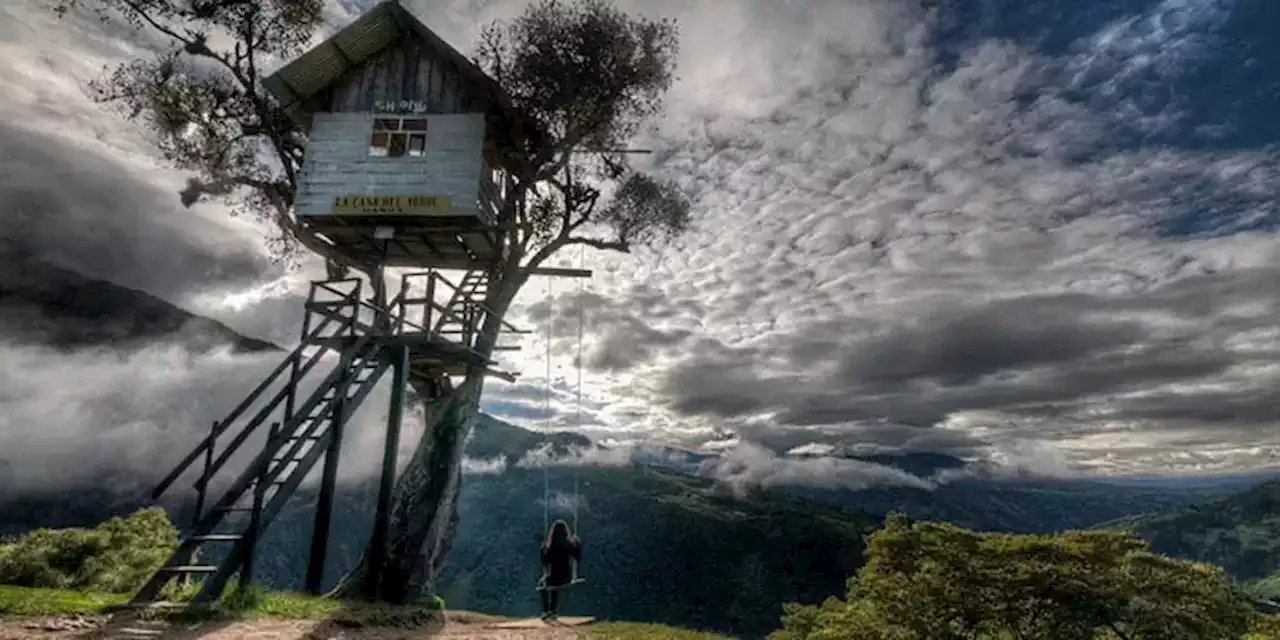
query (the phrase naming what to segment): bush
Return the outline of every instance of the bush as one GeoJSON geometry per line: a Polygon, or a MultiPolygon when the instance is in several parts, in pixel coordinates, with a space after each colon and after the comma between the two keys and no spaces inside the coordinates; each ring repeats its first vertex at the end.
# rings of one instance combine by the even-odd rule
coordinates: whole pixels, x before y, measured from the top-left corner
{"type": "Polygon", "coordinates": [[[124,518],[115,517],[92,529],[40,529],[0,545],[0,583],[27,587],[87,590],[111,593],[127,593],[138,589],[178,546],[178,532],[162,509],[154,507],[140,510],[124,518]]]}
{"type": "MultiPolygon", "coordinates": [[[[1162,640],[1238,640],[1259,620],[1219,567],[1168,558],[1150,552],[1145,543],[1120,532],[1068,532],[1058,535],[1020,535],[972,532],[953,525],[927,522],[909,524],[901,516],[890,516],[883,528],[868,537],[866,564],[850,583],[846,599],[831,598],[820,606],[787,605],[776,640],[862,639],[869,640],[939,640],[1024,638],[1162,640]]],[[[1271,633],[1270,627],[1254,627],[1254,633],[1271,633]]]]}

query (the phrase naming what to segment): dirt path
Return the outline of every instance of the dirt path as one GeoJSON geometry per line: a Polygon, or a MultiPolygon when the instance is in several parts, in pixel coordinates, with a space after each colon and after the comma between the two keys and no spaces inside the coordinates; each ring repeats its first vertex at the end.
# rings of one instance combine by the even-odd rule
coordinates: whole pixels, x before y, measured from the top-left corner
{"type": "Polygon", "coordinates": [[[580,637],[574,627],[508,619],[464,612],[451,613],[447,624],[434,624],[412,629],[367,627],[353,628],[328,620],[291,620],[269,619],[229,622],[213,622],[187,626],[137,620],[130,616],[64,616],[37,618],[0,618],[0,640],[340,640],[413,640],[443,638],[458,640],[570,639],[580,637]]]}

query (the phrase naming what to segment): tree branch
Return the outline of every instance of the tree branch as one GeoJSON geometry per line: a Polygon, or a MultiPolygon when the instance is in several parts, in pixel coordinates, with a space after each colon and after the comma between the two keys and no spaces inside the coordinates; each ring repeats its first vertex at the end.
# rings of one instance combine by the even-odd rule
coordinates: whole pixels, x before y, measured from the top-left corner
{"type": "Polygon", "coordinates": [[[630,251],[630,245],[626,241],[621,239],[610,241],[595,238],[570,236],[564,244],[564,246],[577,245],[585,245],[599,250],[612,251],[627,253],[630,251]]]}
{"type": "Polygon", "coordinates": [[[573,236],[566,232],[543,247],[536,253],[522,266],[522,270],[527,271],[537,268],[558,251],[568,246],[575,245],[584,245],[600,250],[615,251],[625,253],[630,253],[630,244],[625,240],[621,238],[611,241],[581,236],[573,236]]]}

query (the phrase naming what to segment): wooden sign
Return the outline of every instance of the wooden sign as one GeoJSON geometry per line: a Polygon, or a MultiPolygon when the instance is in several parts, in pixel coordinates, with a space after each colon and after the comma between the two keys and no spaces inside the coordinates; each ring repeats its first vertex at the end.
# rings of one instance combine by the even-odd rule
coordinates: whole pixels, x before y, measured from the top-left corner
{"type": "Polygon", "coordinates": [[[444,215],[452,212],[452,204],[450,195],[379,196],[347,195],[334,198],[332,215],[394,215],[421,216],[444,215]]]}
{"type": "Polygon", "coordinates": [[[411,114],[419,114],[427,112],[429,106],[427,102],[419,100],[377,100],[374,104],[374,111],[382,113],[411,114]]]}

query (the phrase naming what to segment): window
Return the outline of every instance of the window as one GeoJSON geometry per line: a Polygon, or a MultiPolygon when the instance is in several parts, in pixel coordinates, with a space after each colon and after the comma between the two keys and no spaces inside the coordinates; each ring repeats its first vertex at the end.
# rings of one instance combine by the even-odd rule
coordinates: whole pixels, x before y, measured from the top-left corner
{"type": "Polygon", "coordinates": [[[420,117],[381,117],[375,119],[369,147],[369,155],[376,157],[420,157],[424,155],[427,130],[427,119],[420,117]]]}

